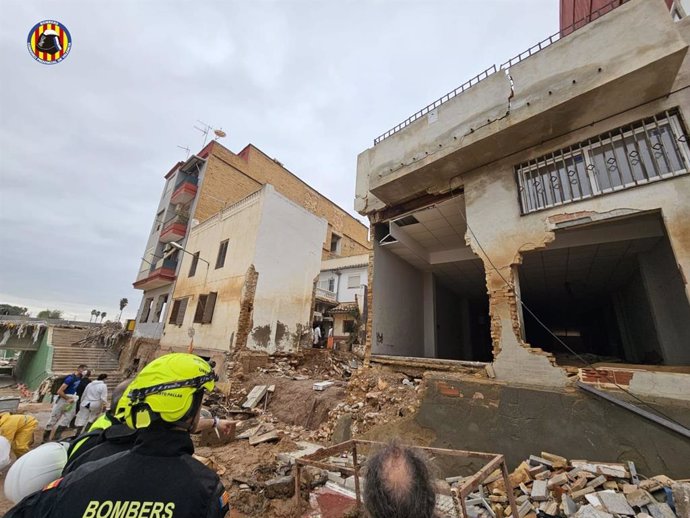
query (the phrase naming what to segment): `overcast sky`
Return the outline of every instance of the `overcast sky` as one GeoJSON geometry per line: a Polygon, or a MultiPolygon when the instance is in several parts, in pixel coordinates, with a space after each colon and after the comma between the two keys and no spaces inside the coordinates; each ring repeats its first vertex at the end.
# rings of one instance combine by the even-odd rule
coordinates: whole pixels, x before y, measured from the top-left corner
{"type": "Polygon", "coordinates": [[[373,138],[494,63],[499,64],[558,29],[558,0],[272,1],[53,1],[1,0],[0,49],[0,301],[27,306],[34,312],[50,307],[64,310],[66,317],[88,319],[92,307],[116,316],[119,298],[126,297],[131,301],[124,316],[134,316],[142,293],[132,288],[164,182],[163,175],[186,154],[178,145],[200,150],[203,136],[193,128],[198,119],[225,130],[229,136],[221,142],[237,153],[250,141],[352,214],[357,154],[372,145],[373,138]],[[73,37],[72,51],[63,62],[48,67],[33,60],[26,47],[27,34],[35,23],[50,18],[64,23],[73,37]]]}

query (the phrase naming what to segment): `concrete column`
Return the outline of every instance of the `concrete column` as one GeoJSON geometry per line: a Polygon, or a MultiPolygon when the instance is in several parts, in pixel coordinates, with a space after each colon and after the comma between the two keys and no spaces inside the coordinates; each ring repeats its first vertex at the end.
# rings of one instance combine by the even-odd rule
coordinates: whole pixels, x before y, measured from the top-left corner
{"type": "MultiPolygon", "coordinates": [[[[663,217],[666,228],[668,237],[677,267],[683,281],[686,296],[690,303],[690,230],[687,223],[687,216],[680,214],[671,221],[670,218],[663,217]]],[[[683,203],[688,203],[685,199],[683,203]]]]}
{"type": "Polygon", "coordinates": [[[690,350],[687,346],[687,339],[690,335],[690,309],[683,284],[683,280],[678,270],[673,253],[663,240],[651,250],[639,256],[640,271],[657,332],[657,336],[665,364],[676,365],[686,364],[690,362],[690,350]]]}
{"type": "Polygon", "coordinates": [[[424,356],[428,358],[433,358],[437,356],[436,331],[436,305],[435,282],[434,275],[430,272],[424,272],[423,277],[424,320],[423,324],[424,328],[424,356]]]}
{"type": "Polygon", "coordinates": [[[551,355],[537,348],[532,348],[521,339],[522,332],[517,308],[518,304],[513,286],[514,278],[514,269],[505,267],[502,272],[503,276],[512,285],[507,285],[500,275],[491,269],[490,265],[486,265],[490,300],[491,334],[494,346],[494,368],[497,379],[517,384],[561,387],[566,384],[567,378],[564,371],[553,363],[551,355]]]}

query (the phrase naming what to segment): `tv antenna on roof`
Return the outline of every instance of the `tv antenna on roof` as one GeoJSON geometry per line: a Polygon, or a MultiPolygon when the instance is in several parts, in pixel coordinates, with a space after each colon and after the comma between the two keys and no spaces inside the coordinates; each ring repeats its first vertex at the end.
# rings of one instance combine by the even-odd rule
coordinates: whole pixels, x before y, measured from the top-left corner
{"type": "Polygon", "coordinates": [[[189,157],[190,152],[190,148],[188,147],[177,145],[177,147],[181,149],[186,151],[186,155],[185,160],[189,157]]]}
{"type": "Polygon", "coordinates": [[[202,126],[200,127],[195,125],[194,128],[201,132],[204,136],[204,139],[202,147],[206,145],[207,140],[209,132],[213,131],[215,136],[215,140],[226,137],[226,133],[222,129],[215,129],[210,125],[202,121],[198,120],[196,121],[202,126]]]}

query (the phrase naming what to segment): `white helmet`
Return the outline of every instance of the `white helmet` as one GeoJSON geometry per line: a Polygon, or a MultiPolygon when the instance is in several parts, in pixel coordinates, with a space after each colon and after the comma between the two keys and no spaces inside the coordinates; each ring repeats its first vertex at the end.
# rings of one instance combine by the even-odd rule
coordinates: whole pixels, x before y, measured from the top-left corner
{"type": "Polygon", "coordinates": [[[49,442],[38,447],[19,458],[10,468],[5,479],[4,488],[4,493],[7,498],[16,504],[29,495],[41,489],[46,485],[60,477],[68,459],[67,451],[69,443],[49,442]]]}
{"type": "Polygon", "coordinates": [[[4,436],[0,436],[0,470],[4,469],[4,468],[10,464],[10,458],[11,444],[4,436]]]}

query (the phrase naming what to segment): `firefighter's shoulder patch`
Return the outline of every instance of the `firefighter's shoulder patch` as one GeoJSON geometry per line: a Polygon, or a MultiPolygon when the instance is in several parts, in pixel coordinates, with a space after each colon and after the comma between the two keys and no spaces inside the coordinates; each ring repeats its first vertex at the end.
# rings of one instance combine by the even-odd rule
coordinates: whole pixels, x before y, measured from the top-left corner
{"type": "Polygon", "coordinates": [[[222,495],[219,497],[220,507],[223,508],[227,507],[229,504],[229,494],[225,490],[222,495]]]}
{"type": "Polygon", "coordinates": [[[53,489],[59,486],[63,479],[63,477],[61,477],[51,482],[45,486],[42,490],[42,491],[46,491],[52,489],[53,489]]]}

